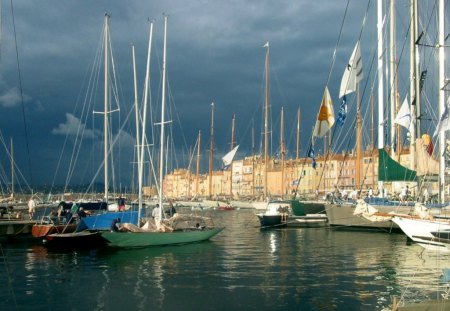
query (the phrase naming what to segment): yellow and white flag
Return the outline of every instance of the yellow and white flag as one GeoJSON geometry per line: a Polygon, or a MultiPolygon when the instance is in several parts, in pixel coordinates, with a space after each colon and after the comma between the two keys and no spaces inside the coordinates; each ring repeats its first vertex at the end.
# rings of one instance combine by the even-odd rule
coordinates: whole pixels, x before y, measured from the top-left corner
{"type": "Polygon", "coordinates": [[[331,129],[335,122],[334,112],[333,105],[330,94],[326,86],[323,96],[321,104],[316,123],[314,129],[313,135],[316,137],[322,137],[331,129]]]}

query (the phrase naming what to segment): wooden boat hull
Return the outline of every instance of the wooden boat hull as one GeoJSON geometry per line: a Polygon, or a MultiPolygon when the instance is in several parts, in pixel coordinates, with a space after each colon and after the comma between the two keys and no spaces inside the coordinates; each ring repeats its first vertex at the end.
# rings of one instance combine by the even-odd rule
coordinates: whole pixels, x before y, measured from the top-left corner
{"type": "Polygon", "coordinates": [[[45,238],[47,235],[57,233],[69,233],[74,232],[77,228],[77,224],[64,225],[64,224],[59,225],[49,224],[34,224],[32,227],[32,233],[33,237],[40,238],[45,238]]]}
{"type": "Polygon", "coordinates": [[[101,232],[101,236],[107,241],[108,246],[114,247],[125,248],[147,247],[154,246],[173,245],[180,244],[193,243],[207,240],[221,232],[225,228],[221,227],[217,227],[213,228],[206,228],[202,230],[190,230],[167,232],[115,232],[105,231],[101,232]]]}

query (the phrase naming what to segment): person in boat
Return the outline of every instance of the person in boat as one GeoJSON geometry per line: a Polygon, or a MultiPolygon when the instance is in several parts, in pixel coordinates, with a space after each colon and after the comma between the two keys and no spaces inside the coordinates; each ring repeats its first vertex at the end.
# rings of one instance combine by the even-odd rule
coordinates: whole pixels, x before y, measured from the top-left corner
{"type": "Polygon", "coordinates": [[[67,209],[65,212],[65,219],[67,224],[72,223],[73,221],[73,213],[72,215],[71,209],[67,209]]]}
{"type": "Polygon", "coordinates": [[[121,228],[120,222],[121,224],[121,220],[120,218],[116,218],[115,220],[114,218],[111,224],[111,227],[110,228],[111,232],[116,232],[120,231],[120,226],[121,228]]]}
{"type": "Polygon", "coordinates": [[[408,200],[409,188],[407,184],[406,187],[402,189],[402,190],[399,196],[401,201],[401,203],[405,203],[408,200]]]}
{"type": "Polygon", "coordinates": [[[159,204],[156,204],[156,206],[152,211],[152,216],[155,220],[155,218],[160,218],[161,212],[161,210],[159,204]]]}
{"type": "Polygon", "coordinates": [[[423,194],[424,202],[426,205],[429,201],[429,193],[427,188],[425,188],[423,194]]]}
{"type": "Polygon", "coordinates": [[[35,210],[36,204],[32,196],[28,202],[28,206],[29,212],[30,221],[32,219],[35,213],[35,210]]]}
{"type": "Polygon", "coordinates": [[[125,200],[121,195],[118,200],[118,207],[119,211],[124,211],[125,209],[125,200]]]}
{"type": "Polygon", "coordinates": [[[57,225],[59,224],[58,215],[58,209],[55,207],[53,207],[50,213],[50,219],[53,223],[53,224],[57,225]]]}
{"type": "Polygon", "coordinates": [[[373,197],[373,191],[371,187],[369,187],[368,193],[368,197],[371,198],[373,197]]]}
{"type": "Polygon", "coordinates": [[[78,212],[78,215],[79,219],[87,217],[86,211],[85,213],[83,206],[82,208],[81,206],[78,212]]]}
{"type": "Polygon", "coordinates": [[[173,205],[172,201],[170,201],[169,204],[169,209],[167,211],[167,215],[170,217],[172,217],[177,213],[176,210],[173,205]]]}

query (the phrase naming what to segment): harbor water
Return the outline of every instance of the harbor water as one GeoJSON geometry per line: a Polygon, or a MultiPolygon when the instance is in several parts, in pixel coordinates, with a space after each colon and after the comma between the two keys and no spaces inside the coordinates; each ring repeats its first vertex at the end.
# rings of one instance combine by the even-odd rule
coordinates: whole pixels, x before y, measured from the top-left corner
{"type": "Polygon", "coordinates": [[[443,285],[438,282],[442,270],[450,266],[449,255],[422,252],[421,246],[408,244],[405,235],[397,234],[332,230],[328,228],[292,228],[260,230],[254,211],[250,210],[209,211],[217,224],[227,228],[210,241],[187,245],[125,250],[100,249],[96,250],[68,251],[48,250],[36,240],[24,239],[1,243],[0,281],[3,287],[0,293],[0,310],[216,310],[381,310],[390,306],[392,296],[404,297],[407,301],[434,298],[443,285]]]}

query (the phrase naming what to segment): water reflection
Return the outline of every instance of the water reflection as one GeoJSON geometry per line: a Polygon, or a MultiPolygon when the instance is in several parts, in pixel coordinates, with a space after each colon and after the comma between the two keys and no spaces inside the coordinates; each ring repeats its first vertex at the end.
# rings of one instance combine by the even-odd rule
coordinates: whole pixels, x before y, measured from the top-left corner
{"type": "MultiPolygon", "coordinates": [[[[49,250],[36,243],[5,245],[3,249],[9,270],[1,275],[11,277],[12,294],[7,291],[0,292],[0,310],[8,310],[17,296],[19,310],[33,310],[32,306],[41,305],[53,310],[62,305],[75,306],[74,310],[144,310],[153,309],[176,310],[232,310],[236,309],[257,310],[290,310],[294,309],[307,310],[380,310],[389,305],[391,295],[424,298],[432,297],[441,287],[439,276],[443,268],[448,268],[449,256],[422,252],[418,245],[406,245],[404,235],[393,234],[334,231],[324,228],[260,230],[254,212],[242,210],[229,212],[215,212],[216,223],[223,224],[227,228],[209,242],[179,246],[129,250],[101,250],[61,252],[49,250]]],[[[8,279],[3,280],[2,284],[8,284],[8,279]]]]}

